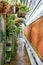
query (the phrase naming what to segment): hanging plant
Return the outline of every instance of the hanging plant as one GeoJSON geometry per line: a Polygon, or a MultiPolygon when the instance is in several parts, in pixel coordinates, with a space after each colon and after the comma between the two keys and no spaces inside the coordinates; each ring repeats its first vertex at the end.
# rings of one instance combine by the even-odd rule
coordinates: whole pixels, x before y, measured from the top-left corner
{"type": "Polygon", "coordinates": [[[20,7],[20,8],[17,13],[18,17],[22,17],[25,18],[25,15],[30,11],[25,5],[21,4],[20,7]]]}

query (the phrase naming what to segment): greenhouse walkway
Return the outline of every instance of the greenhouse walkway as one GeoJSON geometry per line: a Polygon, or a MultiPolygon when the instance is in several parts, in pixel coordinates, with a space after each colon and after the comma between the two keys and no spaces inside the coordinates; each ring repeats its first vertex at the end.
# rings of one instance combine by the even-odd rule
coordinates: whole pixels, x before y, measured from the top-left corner
{"type": "Polygon", "coordinates": [[[30,63],[30,59],[29,58],[25,47],[24,46],[23,40],[20,40],[18,44],[18,47],[17,52],[13,59],[12,59],[10,63],[3,64],[6,65],[32,65],[30,63]]]}

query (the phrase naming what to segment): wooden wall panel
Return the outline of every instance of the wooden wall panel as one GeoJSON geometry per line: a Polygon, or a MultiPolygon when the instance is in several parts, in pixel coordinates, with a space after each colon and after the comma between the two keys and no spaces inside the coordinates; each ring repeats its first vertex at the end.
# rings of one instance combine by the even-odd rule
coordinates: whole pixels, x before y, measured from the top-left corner
{"type": "Polygon", "coordinates": [[[41,59],[42,61],[43,59],[43,16],[41,17],[28,26],[25,28],[25,32],[24,33],[28,40],[28,42],[29,40],[34,49],[36,49],[36,51],[37,51],[39,56],[41,59]],[[30,26],[31,26],[31,27],[30,28],[30,26]],[[31,30],[30,31],[30,29],[31,29],[31,30]],[[27,32],[29,33],[26,33],[27,32]]]}

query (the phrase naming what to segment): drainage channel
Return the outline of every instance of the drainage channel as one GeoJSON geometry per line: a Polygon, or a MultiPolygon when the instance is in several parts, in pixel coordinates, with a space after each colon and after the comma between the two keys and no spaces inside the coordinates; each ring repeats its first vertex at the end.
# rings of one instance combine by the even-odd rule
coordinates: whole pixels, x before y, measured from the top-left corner
{"type": "Polygon", "coordinates": [[[31,65],[43,65],[43,64],[38,56],[35,51],[32,47],[28,41],[24,35],[24,38],[26,43],[25,44],[28,54],[30,58],[31,65]]]}

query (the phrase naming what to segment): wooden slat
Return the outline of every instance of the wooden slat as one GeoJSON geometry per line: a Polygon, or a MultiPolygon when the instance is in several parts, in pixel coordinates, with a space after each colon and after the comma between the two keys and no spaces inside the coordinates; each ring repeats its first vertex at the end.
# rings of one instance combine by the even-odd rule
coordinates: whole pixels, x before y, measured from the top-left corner
{"type": "Polygon", "coordinates": [[[43,16],[41,17],[35,21],[31,24],[30,23],[32,30],[31,28],[31,31],[29,27],[28,29],[29,25],[26,30],[26,28],[25,27],[25,31],[27,31],[28,33],[25,33],[24,31],[26,38],[27,36],[28,41],[30,41],[30,42],[34,48],[38,51],[39,56],[41,59],[42,61],[43,59],[43,16]],[[30,35],[29,32],[28,31],[30,30],[31,33],[31,36],[28,35],[30,35]],[[30,40],[31,37],[31,42],[30,40]]]}

